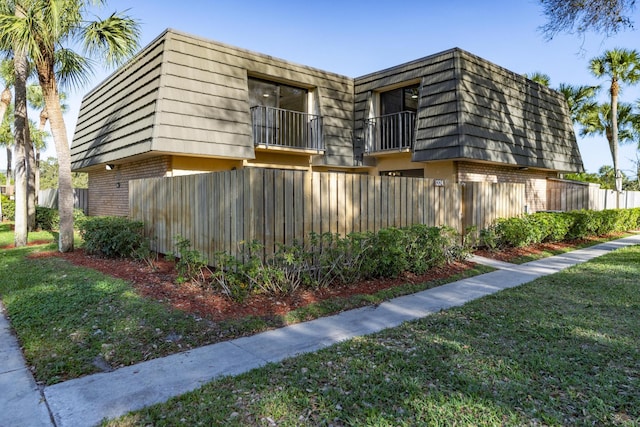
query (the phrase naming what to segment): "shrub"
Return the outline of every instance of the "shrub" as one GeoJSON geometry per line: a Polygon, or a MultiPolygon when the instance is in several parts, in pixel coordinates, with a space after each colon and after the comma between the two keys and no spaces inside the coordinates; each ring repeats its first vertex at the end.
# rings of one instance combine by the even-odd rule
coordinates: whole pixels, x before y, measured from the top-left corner
{"type": "Polygon", "coordinates": [[[392,227],[379,230],[372,238],[371,243],[370,258],[366,269],[371,277],[396,277],[408,268],[406,249],[406,233],[399,228],[392,227]]]}
{"type": "Polygon", "coordinates": [[[523,216],[504,219],[498,219],[495,224],[496,232],[500,245],[519,247],[526,246],[541,241],[542,233],[530,215],[523,216]]]}
{"type": "Polygon", "coordinates": [[[80,234],[84,241],[84,247],[87,252],[113,258],[118,257],[134,257],[138,249],[142,246],[144,241],[143,230],[143,222],[131,220],[121,217],[89,217],[79,223],[80,234]]]}
{"type": "Polygon", "coordinates": [[[36,206],[36,228],[43,230],[57,230],[59,225],[59,215],[58,210],[51,208],[36,206]]]}
{"type": "Polygon", "coordinates": [[[307,273],[307,278],[313,287],[325,287],[335,282],[348,283],[372,276],[376,267],[376,261],[373,257],[372,251],[374,239],[374,233],[352,233],[342,238],[337,234],[325,233],[321,235],[311,232],[309,245],[305,250],[305,255],[303,259],[305,263],[304,267],[307,273]]]}
{"type": "Polygon", "coordinates": [[[575,211],[571,211],[567,213],[571,218],[573,223],[567,235],[567,239],[582,239],[591,236],[598,235],[597,230],[599,230],[601,221],[600,218],[595,215],[594,211],[580,210],[575,211]]]}
{"type": "Polygon", "coordinates": [[[2,215],[6,220],[13,221],[15,220],[15,201],[10,199],[7,195],[1,195],[2,211],[2,215]]]}
{"type": "Polygon", "coordinates": [[[190,281],[196,281],[199,285],[204,285],[204,277],[203,270],[207,265],[206,259],[198,250],[192,249],[190,240],[189,240],[179,235],[175,237],[175,246],[178,258],[176,265],[176,269],[178,273],[177,279],[178,283],[184,283],[190,281]]]}
{"type": "Polygon", "coordinates": [[[312,232],[306,245],[295,242],[290,245],[279,245],[275,254],[263,261],[257,254],[264,250],[259,242],[246,243],[244,259],[240,260],[225,252],[217,252],[212,260],[216,268],[212,273],[212,284],[234,300],[241,301],[254,292],[273,294],[289,294],[302,287],[324,287],[335,283],[348,284],[365,278],[394,277],[405,271],[421,274],[429,269],[467,256],[470,250],[460,243],[460,236],[454,229],[446,227],[429,227],[422,224],[404,228],[390,228],[381,230],[376,233],[353,233],[343,237],[336,234],[327,233],[320,235],[312,232]]]}
{"type": "Polygon", "coordinates": [[[631,209],[622,209],[598,211],[581,210],[555,213],[547,212],[540,212],[524,216],[497,220],[490,226],[480,231],[480,243],[493,250],[499,246],[521,246],[548,241],[557,241],[577,239],[636,229],[640,227],[640,207],[631,209]]]}

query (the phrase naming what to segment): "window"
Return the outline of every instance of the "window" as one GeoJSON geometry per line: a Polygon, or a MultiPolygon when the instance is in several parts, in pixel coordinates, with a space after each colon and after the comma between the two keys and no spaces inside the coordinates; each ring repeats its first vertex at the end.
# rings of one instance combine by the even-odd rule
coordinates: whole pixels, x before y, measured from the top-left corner
{"type": "Polygon", "coordinates": [[[278,108],[286,110],[307,113],[307,103],[308,90],[279,83],[265,81],[253,78],[249,78],[248,82],[250,107],[261,106],[278,108]]]}
{"type": "Polygon", "coordinates": [[[399,170],[383,171],[379,172],[380,177],[381,176],[404,177],[411,177],[424,178],[424,169],[409,169],[407,170],[399,170]]]}
{"type": "Polygon", "coordinates": [[[310,95],[309,90],[281,83],[273,82],[249,77],[248,83],[249,98],[254,144],[267,147],[276,146],[300,149],[324,150],[322,142],[322,122],[319,116],[308,113],[310,95]]]}
{"type": "Polygon", "coordinates": [[[396,89],[380,93],[380,115],[384,115],[393,114],[406,111],[416,112],[418,107],[418,93],[419,85],[416,84],[411,86],[396,89]]]}

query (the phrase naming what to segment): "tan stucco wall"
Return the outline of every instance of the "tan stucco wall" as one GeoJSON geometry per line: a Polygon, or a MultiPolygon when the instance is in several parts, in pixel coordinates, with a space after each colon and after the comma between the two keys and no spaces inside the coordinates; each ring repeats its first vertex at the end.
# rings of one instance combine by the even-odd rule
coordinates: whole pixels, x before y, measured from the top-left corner
{"type": "Polygon", "coordinates": [[[240,169],[244,166],[242,160],[210,158],[203,158],[179,156],[172,156],[170,176],[176,176],[187,175],[191,174],[224,171],[235,169],[240,169]]]}
{"type": "Polygon", "coordinates": [[[277,168],[286,169],[311,170],[311,159],[310,155],[304,154],[297,154],[289,152],[283,152],[276,150],[272,150],[264,151],[256,150],[255,155],[255,159],[250,159],[244,160],[244,166],[249,167],[256,167],[277,168]]]}

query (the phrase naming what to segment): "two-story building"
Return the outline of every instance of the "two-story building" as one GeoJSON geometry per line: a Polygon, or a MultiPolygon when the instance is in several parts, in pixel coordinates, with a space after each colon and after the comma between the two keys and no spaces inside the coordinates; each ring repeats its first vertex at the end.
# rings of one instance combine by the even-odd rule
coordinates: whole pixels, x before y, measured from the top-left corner
{"type": "Polygon", "coordinates": [[[583,168],[566,102],[561,94],[463,50],[456,48],[360,77],[351,78],[167,29],[132,59],[86,95],[83,100],[71,149],[73,170],[89,173],[89,215],[128,215],[128,179],[159,177],[254,167],[437,178],[453,182],[480,181],[526,183],[528,208],[533,211],[546,208],[546,181],[564,172],[581,172],[583,168]]]}

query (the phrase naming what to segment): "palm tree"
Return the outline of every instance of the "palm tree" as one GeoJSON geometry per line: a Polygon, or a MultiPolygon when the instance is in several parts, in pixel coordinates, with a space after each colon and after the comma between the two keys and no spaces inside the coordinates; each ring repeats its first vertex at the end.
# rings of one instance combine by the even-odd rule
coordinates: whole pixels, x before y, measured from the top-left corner
{"type": "Polygon", "coordinates": [[[586,85],[578,86],[574,86],[567,84],[561,83],[557,90],[563,94],[568,105],[570,117],[574,123],[581,124],[587,115],[589,111],[597,107],[595,97],[599,89],[599,86],[590,86],[586,85]]]}
{"type": "MultiPolygon", "coordinates": [[[[580,136],[605,136],[612,147],[613,143],[613,124],[610,104],[600,104],[588,110],[581,120],[581,125],[580,136]]],[[[632,105],[627,103],[621,103],[618,105],[616,121],[618,128],[618,141],[623,144],[632,142],[636,140],[635,126],[637,126],[638,116],[633,113],[632,105]]],[[[620,186],[622,176],[619,170],[614,169],[617,175],[620,186]]]]}
{"type": "MultiPolygon", "coordinates": [[[[28,159],[30,155],[30,142],[27,112],[26,85],[29,72],[26,48],[14,41],[11,45],[13,52],[13,59],[15,75],[14,88],[15,99],[14,104],[14,128],[15,140],[14,144],[15,164],[14,172],[15,192],[14,196],[15,204],[14,235],[14,242],[16,247],[26,246],[28,239],[28,182],[29,166],[28,159]]],[[[16,19],[24,18],[27,13],[18,5],[14,10],[16,19]]]]}
{"type": "MultiPolygon", "coordinates": [[[[13,136],[10,117],[13,117],[12,105],[10,103],[5,110],[3,117],[0,118],[0,146],[5,146],[7,154],[6,184],[6,188],[9,188],[11,181],[11,170],[12,154],[13,136]]],[[[0,222],[3,218],[2,211],[2,207],[0,202],[0,222]]]]}
{"type": "Polygon", "coordinates": [[[611,139],[608,138],[613,161],[613,166],[616,178],[616,191],[620,193],[622,182],[618,162],[618,144],[619,140],[618,119],[618,99],[620,91],[620,83],[633,84],[637,83],[640,79],[640,55],[637,50],[618,49],[614,49],[605,52],[602,56],[595,58],[590,61],[590,69],[593,75],[598,78],[609,78],[611,82],[610,89],[610,107],[611,139]]]}
{"type": "MultiPolygon", "coordinates": [[[[0,78],[4,83],[4,88],[0,96],[0,124],[5,125],[5,120],[7,120],[9,111],[11,111],[11,115],[13,115],[13,111],[11,110],[12,94],[11,87],[12,89],[15,78],[12,60],[2,60],[0,63],[0,78]]],[[[12,153],[13,137],[9,143],[8,138],[0,138],[0,145],[5,145],[7,153],[6,184],[8,187],[10,183],[12,157],[12,153]]],[[[9,127],[8,122],[5,126],[9,127]]]]}
{"type": "Polygon", "coordinates": [[[24,49],[35,66],[47,110],[59,164],[59,174],[58,181],[60,226],[59,241],[59,251],[66,252],[73,250],[73,195],[71,175],[70,149],[58,91],[59,84],[76,84],[86,82],[90,74],[90,57],[99,57],[109,66],[121,64],[138,49],[139,26],[136,21],[125,15],[114,13],[104,20],[86,21],[90,6],[105,3],[104,1],[78,0],[14,0],[2,2],[6,5],[0,7],[0,46],[14,46],[18,49],[24,49]],[[18,17],[8,12],[13,7],[24,7],[26,17],[18,17]],[[83,55],[72,50],[70,46],[79,39],[82,43],[83,55]]]}
{"type": "Polygon", "coordinates": [[[550,86],[550,76],[544,73],[540,72],[533,72],[535,73],[528,74],[524,74],[525,77],[542,85],[548,87],[550,86]]]}
{"type": "MultiPolygon", "coordinates": [[[[40,111],[38,130],[42,136],[48,119],[48,115],[41,87],[36,84],[32,84],[27,87],[27,98],[28,102],[33,109],[40,111]]],[[[32,138],[33,146],[33,154],[32,163],[34,166],[34,182],[33,189],[36,203],[39,190],[39,174],[40,152],[46,148],[44,136],[39,138],[32,138]]],[[[67,97],[66,92],[59,92],[62,112],[66,113],[68,109],[68,105],[64,103],[67,97]]]]}

